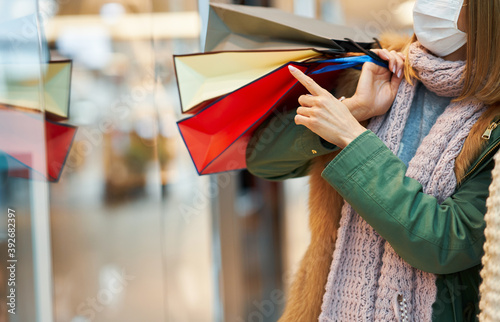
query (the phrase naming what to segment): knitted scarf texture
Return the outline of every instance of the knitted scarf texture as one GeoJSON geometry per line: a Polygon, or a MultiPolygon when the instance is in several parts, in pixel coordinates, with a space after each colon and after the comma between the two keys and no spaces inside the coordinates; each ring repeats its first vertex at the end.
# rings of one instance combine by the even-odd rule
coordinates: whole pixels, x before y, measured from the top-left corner
{"type": "Polygon", "coordinates": [[[482,282],[480,288],[481,297],[479,306],[481,310],[479,317],[479,322],[489,322],[500,321],[500,153],[496,153],[495,158],[495,166],[492,172],[493,179],[489,189],[489,196],[487,200],[487,212],[485,216],[485,220],[486,224],[485,233],[486,240],[484,246],[485,253],[482,259],[483,267],[481,271],[482,282]]]}
{"type": "MultiPolygon", "coordinates": [[[[323,299],[320,321],[432,321],[432,306],[436,299],[436,275],[419,270],[406,263],[382,237],[357,214],[349,204],[344,203],[335,249],[323,299]]],[[[457,183],[454,171],[455,161],[471,128],[486,108],[481,102],[472,99],[451,103],[440,116],[417,150],[408,167],[406,176],[416,180],[423,186],[423,192],[433,196],[441,203],[453,193],[457,183]]],[[[420,80],[427,89],[442,97],[458,97],[463,87],[462,75],[466,66],[463,61],[447,61],[432,55],[416,41],[411,45],[409,57],[410,62],[417,72],[420,80]]],[[[392,107],[385,115],[372,119],[368,127],[384,142],[393,153],[397,154],[416,88],[403,79],[392,107]]]]}

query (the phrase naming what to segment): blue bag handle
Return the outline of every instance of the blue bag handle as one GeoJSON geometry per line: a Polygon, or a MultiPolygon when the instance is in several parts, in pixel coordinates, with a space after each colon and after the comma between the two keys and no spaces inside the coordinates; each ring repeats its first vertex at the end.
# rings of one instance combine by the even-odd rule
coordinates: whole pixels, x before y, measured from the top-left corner
{"type": "Polygon", "coordinates": [[[337,63],[337,65],[333,65],[327,66],[311,73],[311,75],[334,71],[349,68],[354,68],[361,69],[361,67],[364,63],[369,62],[374,63],[380,66],[388,68],[386,64],[367,55],[361,56],[346,57],[331,59],[318,61],[315,63],[337,63]]]}

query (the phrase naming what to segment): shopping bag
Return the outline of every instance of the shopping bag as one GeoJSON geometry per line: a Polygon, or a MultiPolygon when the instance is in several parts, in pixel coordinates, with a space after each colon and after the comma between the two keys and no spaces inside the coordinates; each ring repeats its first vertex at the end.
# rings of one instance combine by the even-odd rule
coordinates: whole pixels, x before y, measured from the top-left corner
{"type": "Polygon", "coordinates": [[[47,118],[54,120],[60,120],[69,118],[69,108],[71,77],[72,62],[69,60],[51,61],[49,63],[35,64],[4,64],[1,67],[4,72],[4,80],[0,89],[0,104],[8,105],[41,111],[39,92],[43,89],[44,109],[47,118]],[[39,83],[42,78],[42,84],[39,83]]]}
{"type": "Polygon", "coordinates": [[[269,116],[273,113],[281,113],[298,107],[298,97],[309,92],[290,74],[287,67],[291,64],[296,67],[315,80],[319,85],[328,90],[333,90],[336,85],[336,78],[340,70],[351,67],[358,67],[366,62],[372,62],[380,64],[369,56],[356,56],[312,62],[289,62],[256,80],[228,94],[222,96],[201,110],[193,116],[177,122],[182,137],[197,170],[200,175],[246,168],[246,147],[253,131],[269,116]]]}
{"type": "Polygon", "coordinates": [[[233,91],[265,75],[286,63],[292,61],[301,62],[321,55],[318,51],[311,49],[295,50],[253,51],[220,52],[182,55],[174,55],[174,63],[181,105],[182,113],[195,113],[209,104],[215,99],[222,95],[233,91]]]}
{"type": "Polygon", "coordinates": [[[205,52],[214,51],[226,51],[239,50],[315,48],[320,50],[338,53],[359,52],[359,46],[365,49],[370,49],[373,45],[375,34],[371,35],[359,29],[336,25],[313,19],[296,15],[274,8],[216,3],[210,4],[205,47],[205,52]]]}
{"type": "Polygon", "coordinates": [[[9,167],[9,175],[19,177],[42,179],[46,179],[52,182],[58,181],[60,177],[73,141],[77,128],[73,126],[52,121],[45,119],[42,113],[25,112],[20,109],[5,106],[0,106],[0,151],[9,156],[11,164],[22,165],[9,167]],[[45,132],[45,137],[41,136],[45,132]]]}

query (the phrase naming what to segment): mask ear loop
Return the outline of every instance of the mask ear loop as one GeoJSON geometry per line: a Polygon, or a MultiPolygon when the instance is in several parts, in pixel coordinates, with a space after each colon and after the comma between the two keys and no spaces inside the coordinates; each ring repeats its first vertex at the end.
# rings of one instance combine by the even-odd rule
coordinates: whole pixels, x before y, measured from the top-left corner
{"type": "MultiPolygon", "coordinates": [[[[388,68],[388,62],[382,59],[377,55],[370,51],[365,49],[358,44],[356,42],[349,38],[344,38],[345,40],[349,42],[358,49],[362,52],[369,56],[376,61],[380,63],[387,68],[388,68]]],[[[375,37],[374,39],[376,40],[377,44],[380,48],[382,48],[379,42],[375,37]]]]}

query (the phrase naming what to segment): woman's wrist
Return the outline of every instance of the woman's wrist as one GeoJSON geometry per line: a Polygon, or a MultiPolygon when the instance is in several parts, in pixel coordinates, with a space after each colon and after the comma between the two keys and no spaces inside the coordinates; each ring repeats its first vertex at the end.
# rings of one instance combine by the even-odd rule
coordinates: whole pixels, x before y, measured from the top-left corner
{"type": "Polygon", "coordinates": [[[369,117],[366,117],[366,111],[365,107],[356,100],[355,97],[350,97],[352,98],[347,98],[342,101],[348,108],[351,113],[356,119],[356,120],[360,122],[365,120],[369,117]]]}
{"type": "Polygon", "coordinates": [[[366,131],[366,128],[362,126],[362,125],[358,123],[358,124],[342,137],[341,137],[340,141],[341,141],[338,146],[343,149],[353,141],[360,135],[366,131]]]}

